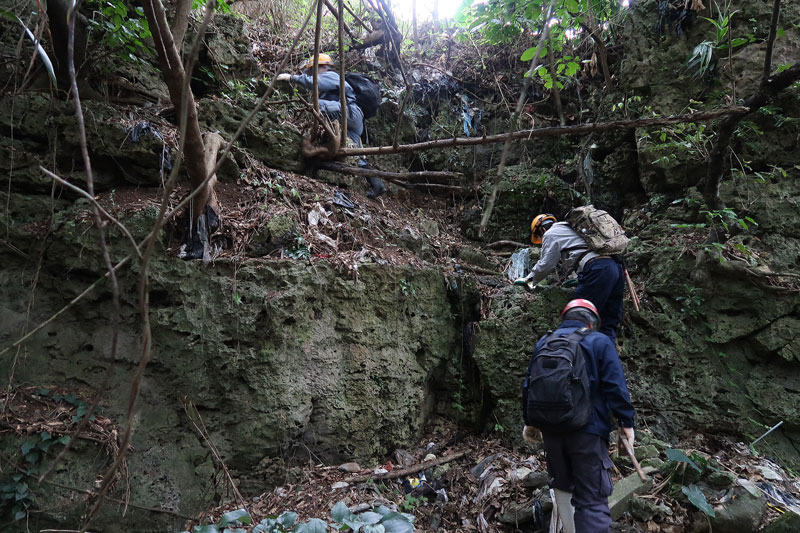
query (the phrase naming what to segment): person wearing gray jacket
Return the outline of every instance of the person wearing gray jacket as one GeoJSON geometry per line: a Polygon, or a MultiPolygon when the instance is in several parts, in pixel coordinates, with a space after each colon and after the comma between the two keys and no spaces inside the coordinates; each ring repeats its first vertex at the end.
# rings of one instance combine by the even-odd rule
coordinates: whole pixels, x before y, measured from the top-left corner
{"type": "Polygon", "coordinates": [[[623,300],[625,284],[624,270],[621,264],[613,257],[600,255],[590,250],[585,240],[565,222],[557,222],[555,216],[548,214],[537,215],[531,226],[533,244],[542,244],[540,258],[528,275],[515,281],[515,283],[526,283],[531,289],[553,271],[561,261],[569,271],[576,271],[578,275],[578,285],[572,299],[585,299],[591,301],[599,311],[600,323],[597,330],[611,338],[613,342],[616,338],[616,330],[623,317],[623,300]]]}
{"type": "MultiPolygon", "coordinates": [[[[339,92],[340,82],[340,75],[332,69],[334,64],[331,58],[326,54],[320,54],[318,62],[318,84],[320,112],[332,120],[340,120],[342,115],[340,96],[339,92]]],[[[345,81],[345,95],[347,103],[347,136],[356,147],[362,147],[361,136],[364,130],[364,114],[356,102],[356,95],[350,84],[345,81]]],[[[277,81],[288,81],[309,90],[313,90],[313,57],[306,62],[303,74],[291,75],[287,73],[278,75],[277,81]]],[[[376,198],[386,192],[386,187],[380,178],[371,176],[365,178],[371,187],[371,191],[366,195],[370,198],[376,198]]],[[[367,161],[361,156],[358,161],[359,168],[369,168],[367,161]]]]}

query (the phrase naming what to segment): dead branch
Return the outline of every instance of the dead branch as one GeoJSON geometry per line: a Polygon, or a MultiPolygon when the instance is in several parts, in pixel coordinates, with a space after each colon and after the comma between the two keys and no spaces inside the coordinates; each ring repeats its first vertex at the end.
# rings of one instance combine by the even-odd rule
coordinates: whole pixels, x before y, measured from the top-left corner
{"type": "Polygon", "coordinates": [[[486,245],[487,247],[492,248],[498,248],[504,246],[512,246],[524,248],[531,246],[529,245],[518,242],[509,240],[500,240],[486,245]]]}
{"type": "Polygon", "coordinates": [[[334,162],[325,162],[320,164],[320,168],[331,171],[336,172],[360,176],[374,176],[376,177],[409,180],[413,182],[431,179],[457,180],[465,178],[462,174],[442,171],[395,172],[382,171],[373,169],[366,169],[342,164],[334,162]]]}
{"type": "MultiPolygon", "coordinates": [[[[339,70],[340,80],[339,88],[340,106],[341,135],[340,146],[347,146],[348,130],[348,103],[346,97],[345,60],[345,54],[343,34],[344,22],[343,10],[344,0],[339,0],[338,25],[339,70]]],[[[329,1],[325,0],[327,5],[331,8],[329,1]]]]}
{"type": "Polygon", "coordinates": [[[478,274],[488,275],[495,276],[502,276],[503,274],[496,271],[491,270],[487,269],[477,266],[465,263],[459,263],[458,266],[463,269],[471,271],[478,274]]]}
{"type": "Polygon", "coordinates": [[[568,135],[579,135],[617,129],[630,129],[644,127],[649,127],[688,122],[699,122],[712,120],[722,117],[743,115],[751,111],[745,107],[731,107],[712,111],[684,114],[667,117],[661,117],[645,119],[623,120],[600,123],[590,123],[578,125],[549,127],[545,128],[523,130],[481,137],[459,137],[414,143],[395,147],[391,146],[350,148],[341,151],[341,155],[380,155],[398,153],[406,153],[424,150],[497,143],[513,140],[530,140],[535,138],[568,135]]]}
{"type": "Polygon", "coordinates": [[[448,463],[460,459],[466,455],[466,451],[461,451],[453,454],[421,463],[417,465],[402,469],[395,469],[386,474],[370,474],[362,475],[346,479],[346,483],[358,483],[370,480],[381,481],[379,480],[395,479],[419,472],[428,468],[448,463]]]}

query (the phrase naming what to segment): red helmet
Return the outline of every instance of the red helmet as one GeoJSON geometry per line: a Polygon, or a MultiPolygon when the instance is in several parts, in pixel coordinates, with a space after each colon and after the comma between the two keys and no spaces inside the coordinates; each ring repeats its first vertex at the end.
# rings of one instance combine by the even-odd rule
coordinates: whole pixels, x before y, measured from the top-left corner
{"type": "Polygon", "coordinates": [[[596,321],[599,321],[599,313],[597,309],[594,304],[590,301],[586,299],[578,299],[574,299],[567,303],[560,315],[563,316],[570,310],[576,308],[581,308],[586,309],[590,311],[594,314],[596,321]]]}

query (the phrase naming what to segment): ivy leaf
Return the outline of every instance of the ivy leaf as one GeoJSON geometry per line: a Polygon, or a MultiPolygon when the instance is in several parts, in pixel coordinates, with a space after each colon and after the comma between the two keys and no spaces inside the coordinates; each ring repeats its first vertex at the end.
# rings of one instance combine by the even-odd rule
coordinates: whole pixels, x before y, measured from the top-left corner
{"type": "Polygon", "coordinates": [[[526,49],[523,53],[520,58],[521,61],[526,62],[532,60],[534,56],[535,51],[535,47],[531,47],[531,48],[526,49]]]}
{"type": "Polygon", "coordinates": [[[193,533],[219,533],[219,530],[216,525],[210,524],[212,525],[198,526],[193,527],[193,533]]]}
{"type": "Polygon", "coordinates": [[[406,517],[398,513],[396,517],[386,518],[380,523],[384,526],[385,533],[414,533],[414,526],[406,517]]]}
{"type": "Polygon", "coordinates": [[[309,522],[302,524],[295,529],[295,533],[327,533],[327,523],[317,518],[313,518],[309,522]]]}
{"type": "Polygon", "coordinates": [[[359,514],[358,517],[363,523],[368,524],[376,524],[381,521],[384,515],[374,512],[368,512],[370,511],[359,514]]]}
{"type": "Polygon", "coordinates": [[[244,509],[240,509],[231,511],[222,515],[217,525],[221,527],[232,525],[238,523],[247,524],[251,524],[252,519],[249,513],[244,509]]]}
{"type": "Polygon", "coordinates": [[[701,472],[701,470],[694,461],[684,454],[682,451],[674,449],[667,449],[665,452],[667,459],[676,462],[689,464],[692,467],[699,472],[701,472]]]}
{"type": "Polygon", "coordinates": [[[291,528],[296,522],[298,517],[298,513],[291,511],[286,511],[277,517],[277,522],[287,530],[291,528]]]}
{"type": "Polygon", "coordinates": [[[385,527],[381,524],[377,524],[373,525],[367,525],[363,527],[362,533],[384,533],[386,532],[385,527]]]}
{"type": "Polygon", "coordinates": [[[572,61],[571,61],[567,64],[566,68],[565,75],[569,77],[574,76],[580,69],[580,64],[576,62],[572,61]]]}
{"type": "Polygon", "coordinates": [[[338,501],[334,506],[331,511],[331,516],[333,520],[340,523],[344,523],[344,520],[350,517],[350,512],[347,506],[343,501],[338,501]]]}
{"type": "Polygon", "coordinates": [[[21,445],[21,449],[22,453],[26,455],[33,449],[37,446],[37,442],[33,441],[27,441],[21,445]]]}
{"type": "Polygon", "coordinates": [[[708,502],[704,494],[697,485],[693,484],[689,486],[682,486],[681,488],[682,492],[686,495],[691,503],[700,510],[711,517],[715,517],[715,512],[712,507],[708,502]]]}

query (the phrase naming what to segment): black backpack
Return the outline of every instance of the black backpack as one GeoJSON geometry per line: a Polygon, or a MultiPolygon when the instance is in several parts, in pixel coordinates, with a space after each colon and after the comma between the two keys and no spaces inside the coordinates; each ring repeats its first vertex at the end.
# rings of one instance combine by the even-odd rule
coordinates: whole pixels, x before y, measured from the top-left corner
{"type": "Polygon", "coordinates": [[[376,116],[382,99],[380,89],[378,85],[365,76],[357,73],[345,73],[345,80],[352,88],[355,94],[356,103],[361,109],[365,119],[371,118],[376,116]]]}
{"type": "Polygon", "coordinates": [[[531,356],[527,375],[523,387],[523,417],[526,425],[533,426],[543,431],[564,432],[579,430],[589,422],[593,408],[590,397],[589,382],[585,366],[586,362],[580,342],[591,331],[587,328],[581,328],[566,336],[557,336],[552,332],[546,337],[540,349],[531,356]]]}

